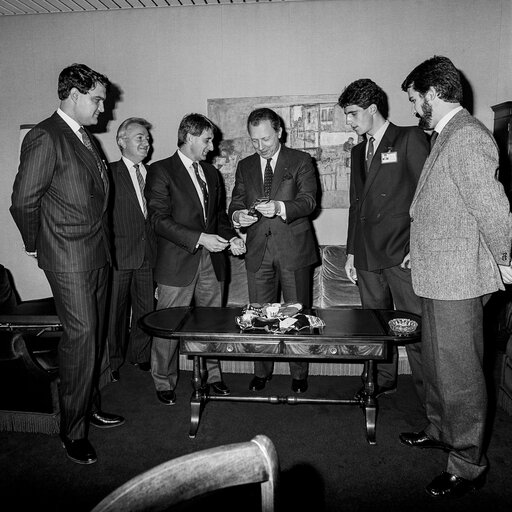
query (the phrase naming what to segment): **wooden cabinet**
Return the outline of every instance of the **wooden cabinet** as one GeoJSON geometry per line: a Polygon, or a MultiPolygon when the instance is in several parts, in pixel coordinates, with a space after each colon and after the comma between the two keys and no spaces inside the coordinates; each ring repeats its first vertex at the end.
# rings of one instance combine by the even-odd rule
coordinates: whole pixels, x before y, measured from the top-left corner
{"type": "Polygon", "coordinates": [[[512,101],[501,103],[491,107],[494,112],[494,124],[493,133],[498,145],[500,153],[500,165],[499,178],[504,187],[509,199],[512,199],[512,101]]]}
{"type": "MultiPolygon", "coordinates": [[[[491,107],[494,112],[494,126],[493,133],[498,145],[500,153],[500,169],[499,178],[504,187],[509,199],[512,200],[512,101],[508,101],[491,107]]],[[[505,347],[500,349],[505,353],[502,356],[501,374],[498,385],[498,404],[511,415],[512,413],[512,336],[506,336],[507,342],[505,347]]],[[[502,334],[512,332],[512,286],[509,284],[506,291],[499,294],[503,300],[504,304],[502,318],[504,321],[501,327],[502,334]]]]}

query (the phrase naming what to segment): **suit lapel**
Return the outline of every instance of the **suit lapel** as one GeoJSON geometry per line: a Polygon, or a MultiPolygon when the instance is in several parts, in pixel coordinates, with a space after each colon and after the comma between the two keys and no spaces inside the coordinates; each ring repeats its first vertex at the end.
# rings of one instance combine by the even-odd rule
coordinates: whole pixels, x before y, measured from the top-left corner
{"type": "MultiPolygon", "coordinates": [[[[188,171],[182,161],[177,152],[173,155],[173,163],[174,171],[172,168],[170,172],[174,172],[178,173],[180,183],[180,189],[191,198],[192,202],[196,209],[198,209],[203,213],[203,207],[197,191],[188,171]]],[[[204,220],[204,215],[202,215],[202,216],[204,220]]]]}
{"type": "Polygon", "coordinates": [[[117,181],[124,191],[127,196],[142,213],[135,189],[128,169],[124,161],[122,159],[118,161],[113,169],[117,174],[117,181]]]}
{"type": "MultiPolygon", "coordinates": [[[[382,166],[381,159],[381,154],[386,152],[393,148],[395,144],[397,131],[394,125],[390,123],[383,136],[379,144],[375,149],[374,154],[366,180],[362,198],[363,202],[382,166]]],[[[364,161],[366,145],[363,143],[362,160],[362,171],[364,174],[365,170],[364,161]]]]}
{"type": "Polygon", "coordinates": [[[434,165],[444,146],[447,142],[452,134],[464,120],[468,113],[464,108],[456,114],[446,125],[438,136],[432,150],[426,160],[418,182],[415,194],[411,205],[411,209],[414,205],[417,198],[426,182],[426,181],[432,170],[434,165]]]}
{"type": "MultiPolygon", "coordinates": [[[[108,178],[107,180],[107,188],[105,189],[99,170],[96,165],[96,160],[92,154],[78,138],[77,136],[66,122],[56,113],[52,117],[64,136],[67,142],[74,150],[74,152],[78,159],[82,162],[83,166],[91,175],[98,188],[99,188],[104,192],[105,198],[103,211],[107,208],[109,193],[109,189],[108,178]]],[[[108,169],[105,165],[105,175],[108,177],[108,169]]],[[[90,136],[92,143],[95,143],[92,136],[90,136]]]]}

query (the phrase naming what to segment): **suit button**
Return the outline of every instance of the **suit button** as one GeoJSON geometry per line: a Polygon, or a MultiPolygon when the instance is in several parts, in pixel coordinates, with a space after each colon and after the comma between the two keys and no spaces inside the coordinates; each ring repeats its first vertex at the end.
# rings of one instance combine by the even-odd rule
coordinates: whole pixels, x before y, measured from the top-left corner
{"type": "Polygon", "coordinates": [[[362,216],[363,217],[360,217],[361,222],[365,222],[366,221],[366,217],[362,216]]]}

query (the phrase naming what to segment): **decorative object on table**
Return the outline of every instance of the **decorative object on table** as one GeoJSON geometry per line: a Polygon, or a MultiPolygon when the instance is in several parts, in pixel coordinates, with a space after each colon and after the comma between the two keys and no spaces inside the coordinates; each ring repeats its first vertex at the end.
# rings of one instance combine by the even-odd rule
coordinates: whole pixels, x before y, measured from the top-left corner
{"type": "Polygon", "coordinates": [[[388,324],[391,330],[396,334],[400,336],[406,336],[410,335],[415,332],[418,327],[418,323],[416,321],[406,318],[396,318],[389,321],[388,324]]]}
{"type": "Polygon", "coordinates": [[[235,321],[242,331],[249,330],[262,330],[279,334],[306,329],[324,328],[325,324],[321,319],[315,316],[302,313],[302,304],[298,303],[268,303],[260,304],[255,302],[244,307],[242,311],[242,315],[235,317],[235,321]]]}

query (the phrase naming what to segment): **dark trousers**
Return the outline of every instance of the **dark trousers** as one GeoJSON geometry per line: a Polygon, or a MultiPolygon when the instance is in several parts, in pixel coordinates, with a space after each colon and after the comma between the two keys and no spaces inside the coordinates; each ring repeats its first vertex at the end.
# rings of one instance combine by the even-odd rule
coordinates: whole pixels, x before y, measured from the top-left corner
{"type": "Polygon", "coordinates": [[[474,479],[485,471],[487,463],[483,447],[487,408],[487,396],[483,365],[484,348],[483,335],[483,306],[489,296],[485,296],[462,300],[444,300],[422,299],[422,324],[423,356],[426,398],[426,411],[429,423],[425,431],[430,436],[451,445],[454,449],[449,453],[446,472],[468,479],[474,479]]]}
{"type": "MultiPolygon", "coordinates": [[[[416,314],[421,316],[421,299],[413,292],[410,269],[403,269],[399,265],[376,271],[357,270],[358,286],[363,309],[396,309],[416,314]]],[[[424,403],[423,374],[421,359],[421,343],[406,344],[406,349],[411,370],[415,389],[422,404],[424,403]]],[[[391,387],[396,385],[398,366],[398,355],[397,348],[393,346],[390,362],[379,362],[377,366],[377,385],[391,387]]]]}
{"type": "Polygon", "coordinates": [[[139,269],[131,270],[113,270],[108,339],[111,370],[119,370],[128,354],[129,362],[136,363],[150,362],[151,337],[138,326],[138,319],[155,309],[153,273],[149,262],[145,261],[139,269]],[[130,320],[130,309],[131,311],[131,323],[130,320]]]}
{"type": "MultiPolygon", "coordinates": [[[[268,240],[261,266],[256,272],[247,272],[249,299],[251,303],[271,303],[280,302],[280,293],[281,291],[285,302],[290,303],[300,302],[304,307],[310,307],[311,299],[311,266],[304,267],[296,270],[289,270],[283,267],[275,253],[271,235],[268,240]]],[[[309,366],[307,362],[289,361],[290,373],[293,379],[303,379],[307,378],[309,366]]],[[[264,378],[272,375],[274,362],[270,360],[262,360],[254,362],[254,372],[257,377],[264,378]]]]}
{"type": "Polygon", "coordinates": [[[109,273],[109,266],[95,270],[80,272],[57,272],[45,271],[54,296],[57,313],[62,324],[63,332],[58,346],[59,368],[59,395],[61,414],[60,426],[61,434],[71,440],[86,438],[88,433],[88,418],[93,406],[93,394],[95,394],[94,408],[99,407],[99,398],[98,381],[101,361],[105,344],[105,335],[104,331],[109,273]]]}

